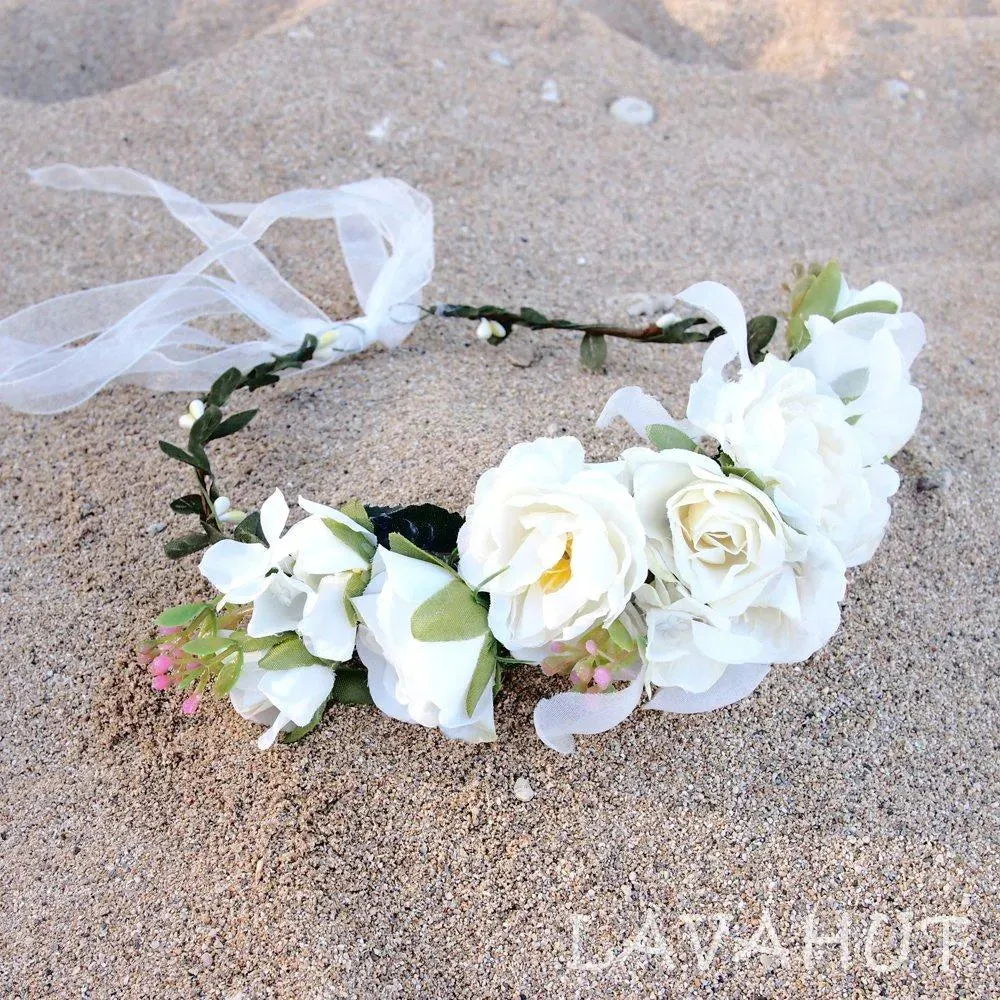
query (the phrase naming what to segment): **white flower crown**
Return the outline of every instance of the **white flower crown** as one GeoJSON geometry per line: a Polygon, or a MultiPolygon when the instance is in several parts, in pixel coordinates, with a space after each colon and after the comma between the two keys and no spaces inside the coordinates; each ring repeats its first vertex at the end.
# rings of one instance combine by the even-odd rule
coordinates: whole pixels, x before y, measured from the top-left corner
{"type": "Polygon", "coordinates": [[[738,298],[722,284],[699,282],[674,298],[689,318],[669,314],[643,330],[574,324],[524,309],[514,314],[494,307],[442,306],[435,313],[477,320],[479,337],[500,344],[515,325],[583,331],[582,357],[592,368],[603,365],[606,335],[670,343],[711,341],[682,422],[635,386],[615,392],[597,425],[622,416],[647,442],[610,463],[588,463],[580,441],[568,436],[519,444],[480,479],[464,517],[429,504],[387,510],[352,501],[339,509],[299,498],[306,517],[285,530],[290,508],[277,489],[255,515],[235,510],[218,491],[204,445],[246,426],[257,411],[221,415],[232,392],[271,384],[280,370],[308,363],[322,342],[312,335],[294,352],[244,372],[230,368],[180,419],[189,436],[186,450],[161,441],[165,453],[195,468],[199,491],[174,500],[174,511],[199,517],[203,530],[167,543],[174,558],[205,548],[200,572],[221,594],[217,601],[175,607],[159,616],[160,635],[140,653],[157,689],[184,690],[183,712],[193,714],[206,690],[228,696],[239,715],[267,727],[257,745],[296,740],[319,724],[329,703],[371,703],[397,720],[438,728],[448,737],[474,742],[495,740],[494,699],[508,667],[534,664],[571,688],[539,702],[533,717],[540,739],[560,752],[573,752],[575,734],[603,732],[622,721],[647,695],[645,707],[673,712],[706,712],[743,698],[759,684],[772,664],[803,661],[827,643],[839,625],[846,569],[869,560],[884,534],[899,477],[886,461],[912,436],[922,401],[909,367],[924,343],[923,323],[884,282],[855,293],[831,264],[798,271],[787,330],[790,361],[766,352],[777,320],[759,316],[748,324],[738,298]]]}

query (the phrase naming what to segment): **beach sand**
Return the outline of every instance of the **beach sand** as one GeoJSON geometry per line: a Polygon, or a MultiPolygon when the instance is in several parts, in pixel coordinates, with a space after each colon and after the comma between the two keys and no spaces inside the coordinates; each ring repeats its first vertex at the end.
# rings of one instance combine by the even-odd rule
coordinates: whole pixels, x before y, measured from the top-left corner
{"type": "MultiPolygon", "coordinates": [[[[1000,309],[1000,8],[987,0],[528,2],[101,3],[0,1],[0,314],[66,291],[176,270],[200,249],[156,204],[34,188],[25,169],[53,162],[130,165],[208,200],[258,200],[282,190],[384,175],[402,177],[435,200],[438,259],[430,299],[525,304],[558,314],[623,321],[629,297],[712,278],[730,283],[753,312],[779,312],[791,263],[837,256],[854,284],[889,279],[926,321],[930,343],[914,369],[926,403],[919,432],[894,461],[903,479],[886,540],[870,564],[851,573],[841,632],[807,664],[775,668],[752,698],[707,717],[642,713],[563,758],[536,740],[531,708],[552,686],[528,669],[513,676],[498,703],[498,743],[471,747],[361,708],[332,708],[323,727],[302,744],[259,755],[253,728],[222,704],[183,719],[176,700],[155,694],[130,654],[162,607],[204,594],[193,562],[168,563],[156,532],[183,480],[156,448],[187,400],[120,385],[61,417],[0,414],[0,995],[15,997],[789,997],[812,996],[991,997],[1000,992],[997,945],[999,436],[997,314],[1000,309]],[[625,94],[648,100],[657,116],[647,127],[617,121],[607,106],[625,94]],[[837,943],[806,949],[808,913],[825,936],[849,919],[846,961],[837,943]],[[707,949],[719,913],[730,923],[708,968],[698,968],[691,928],[707,949]],[[944,971],[941,915],[965,919],[944,971]],[[748,939],[769,947],[768,918],[785,953],[740,955],[748,939]],[[907,920],[914,926],[900,969],[877,972],[892,959],[907,920]],[[512,790],[521,777],[536,793],[525,803],[512,790]],[[555,80],[559,101],[542,100],[544,81],[555,80]]],[[[606,375],[582,371],[573,335],[524,333],[491,350],[464,324],[429,321],[396,352],[375,351],[261,393],[259,421],[217,449],[226,491],[255,506],[275,487],[324,500],[431,501],[462,510],[478,476],[518,440],[569,432],[602,459],[634,440],[625,429],[597,432],[593,421],[614,388],[638,383],[680,412],[702,349],[611,343],[606,375]]],[[[262,244],[284,274],[334,316],[354,307],[331,227],[280,224],[262,244]]]]}

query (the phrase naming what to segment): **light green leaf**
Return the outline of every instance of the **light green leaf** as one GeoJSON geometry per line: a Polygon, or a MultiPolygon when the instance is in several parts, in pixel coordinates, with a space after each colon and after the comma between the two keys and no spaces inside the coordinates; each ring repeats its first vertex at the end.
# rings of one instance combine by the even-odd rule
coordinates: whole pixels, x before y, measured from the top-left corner
{"type": "Polygon", "coordinates": [[[446,569],[450,572],[454,572],[446,563],[422,549],[401,534],[393,532],[389,536],[389,548],[394,553],[432,563],[446,569]]]}
{"type": "Polygon", "coordinates": [[[790,317],[786,335],[787,343],[792,356],[807,347],[811,339],[804,321],[814,315],[822,315],[829,319],[833,317],[842,284],[840,267],[836,261],[831,261],[818,273],[803,296],[795,313],[790,317]]]}
{"type": "Polygon", "coordinates": [[[183,650],[190,655],[200,658],[212,656],[218,653],[232,645],[231,639],[223,636],[214,635],[197,637],[184,644],[183,650]]]}
{"type": "Polygon", "coordinates": [[[167,627],[181,627],[190,623],[202,612],[211,608],[210,604],[203,602],[197,602],[182,605],[165,610],[156,618],[155,623],[160,626],[167,627]]]}
{"type": "Polygon", "coordinates": [[[636,644],[634,639],[628,629],[619,618],[606,628],[612,642],[620,649],[624,651],[628,651],[634,649],[636,644]]]}
{"type": "Polygon", "coordinates": [[[341,522],[330,518],[323,518],[323,522],[335,537],[347,546],[366,562],[370,562],[374,556],[376,547],[361,531],[352,529],[341,522]]]}
{"type": "Polygon", "coordinates": [[[865,302],[860,302],[846,308],[834,314],[831,321],[835,323],[843,319],[860,314],[869,313],[894,314],[898,312],[898,307],[896,303],[888,300],[874,300],[865,302]]]}
{"type": "Polygon", "coordinates": [[[308,651],[302,641],[296,634],[275,644],[261,659],[258,666],[265,670],[284,670],[313,665],[323,662],[308,651]]]}
{"type": "Polygon", "coordinates": [[[467,715],[472,715],[484,691],[497,670],[496,653],[496,643],[492,636],[488,635],[484,642],[466,694],[465,707],[467,715]]]}
{"type": "Polygon", "coordinates": [[[416,609],[411,618],[411,633],[416,640],[426,642],[445,642],[471,639],[488,632],[486,609],[479,604],[470,588],[461,579],[454,579],[425,601],[416,609]]]}
{"type": "Polygon", "coordinates": [[[650,442],[657,450],[662,451],[672,449],[680,449],[695,451],[697,447],[695,441],[678,429],[664,424],[653,424],[646,427],[646,434],[650,442]]]}
{"type": "Polygon", "coordinates": [[[218,697],[223,697],[229,694],[239,678],[243,663],[243,654],[239,653],[237,657],[225,663],[217,675],[213,687],[213,691],[218,697]]]}
{"type": "Polygon", "coordinates": [[[261,652],[269,649],[285,638],[281,635],[277,635],[261,637],[252,637],[241,633],[230,636],[239,646],[243,652],[261,652]]]}
{"type": "Polygon", "coordinates": [[[604,367],[607,356],[607,345],[605,337],[601,334],[585,333],[580,343],[580,358],[583,365],[592,372],[600,371],[604,367]]]}
{"type": "Polygon", "coordinates": [[[344,601],[345,609],[348,620],[352,625],[356,626],[360,623],[360,619],[352,599],[363,594],[371,578],[371,570],[352,573],[344,592],[344,601]]]}
{"type": "Polygon", "coordinates": [[[374,527],[365,507],[361,501],[357,499],[352,499],[340,507],[340,512],[344,514],[360,526],[370,532],[374,532],[374,527]]]}

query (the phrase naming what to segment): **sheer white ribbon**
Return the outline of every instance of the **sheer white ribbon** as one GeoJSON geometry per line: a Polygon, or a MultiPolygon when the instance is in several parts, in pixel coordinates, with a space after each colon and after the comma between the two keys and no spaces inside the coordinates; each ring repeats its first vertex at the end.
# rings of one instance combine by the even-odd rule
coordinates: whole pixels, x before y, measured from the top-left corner
{"type": "Polygon", "coordinates": [[[160,199],[171,214],[204,241],[207,249],[175,274],[142,279],[60,296],[26,309],[0,322],[0,403],[25,412],[54,413],[79,405],[115,378],[156,389],[202,391],[227,367],[247,368],[297,347],[308,333],[321,336],[323,348],[309,367],[326,364],[378,342],[393,348],[406,338],[420,316],[421,293],[433,270],[433,211],[428,198],[399,180],[376,178],[331,189],[302,189],[279,194],[260,203],[205,204],[170,186],[120,166],[84,169],[62,164],[30,172],[36,183],[65,191],[83,190],[160,199]],[[335,321],[284,280],[255,244],[274,222],[286,218],[335,221],[343,254],[362,313],[356,320],[335,321]],[[232,344],[188,324],[200,317],[246,315],[267,333],[267,338],[232,344]],[[206,273],[214,264],[227,271],[229,279],[206,273]],[[220,219],[220,214],[244,219],[238,227],[220,219]]]}

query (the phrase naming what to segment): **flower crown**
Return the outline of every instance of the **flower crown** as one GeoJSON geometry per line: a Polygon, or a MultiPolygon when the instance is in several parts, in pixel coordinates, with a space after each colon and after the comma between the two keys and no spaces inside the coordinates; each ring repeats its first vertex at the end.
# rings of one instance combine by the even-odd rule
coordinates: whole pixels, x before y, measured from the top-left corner
{"type": "Polygon", "coordinates": [[[199,518],[200,530],[166,543],[172,558],[203,550],[200,572],[219,593],[217,599],[174,607],[158,617],[159,635],[139,652],[156,689],[184,692],[183,711],[193,715],[206,692],[228,697],[240,716],[266,727],[257,745],[296,741],[319,724],[330,704],[371,704],[399,721],[439,728],[448,737],[474,742],[495,740],[494,701],[508,669],[536,665],[566,689],[538,703],[533,716],[540,739],[559,752],[573,752],[575,734],[602,733],[639,706],[673,712],[700,712],[722,707],[750,694],[774,663],[800,662],[821,648],[838,628],[847,568],[869,561],[884,534],[899,477],[887,461],[913,435],[922,401],[909,367],[925,341],[922,322],[902,310],[899,292],[883,282],[852,292],[835,263],[796,272],[786,333],[788,361],[767,351],[778,322],[774,317],[747,318],[733,291],[712,281],[695,284],[673,298],[673,311],[641,329],[579,324],[497,307],[439,306],[435,314],[476,321],[479,338],[500,345],[515,327],[582,331],[581,357],[592,369],[603,366],[607,336],[670,343],[710,342],[682,422],[636,386],[614,392],[597,425],[624,418],[647,441],[608,463],[589,463],[575,437],[545,438],[516,445],[480,479],[464,516],[427,504],[388,509],[353,500],[337,508],[299,497],[305,517],[286,529],[290,509],[278,489],[253,513],[236,510],[220,491],[205,446],[250,424],[257,410],[222,414],[234,391],[273,384],[282,369],[302,367],[328,344],[312,334],[294,351],[244,371],[229,368],[179,419],[189,436],[185,448],[160,441],[164,453],[194,469],[198,490],[172,501],[174,512],[199,518]]]}

